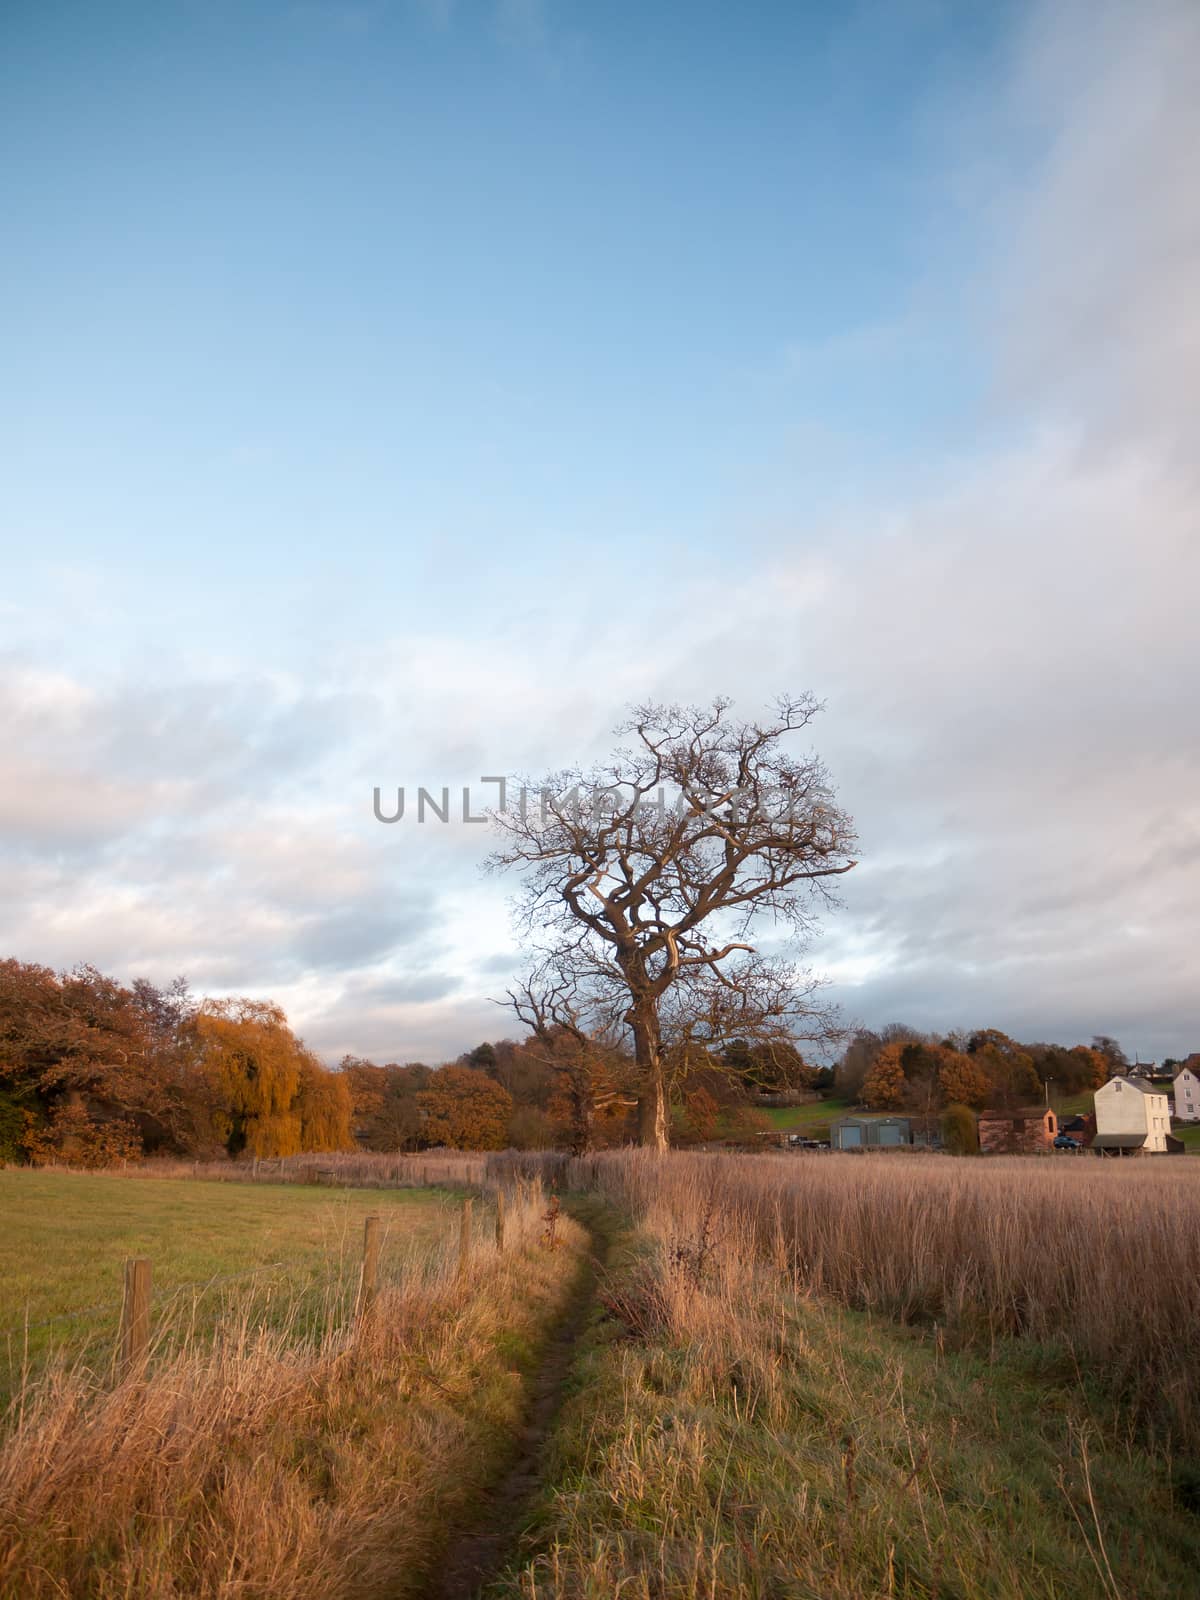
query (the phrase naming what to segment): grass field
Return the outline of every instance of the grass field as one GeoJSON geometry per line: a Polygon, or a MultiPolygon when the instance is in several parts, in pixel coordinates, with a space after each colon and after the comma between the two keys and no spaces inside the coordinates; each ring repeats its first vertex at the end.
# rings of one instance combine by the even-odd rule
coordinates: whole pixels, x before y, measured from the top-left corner
{"type": "Polygon", "coordinates": [[[761,1113],[775,1130],[802,1133],[808,1137],[824,1139],[829,1137],[829,1126],[832,1120],[854,1109],[851,1102],[831,1098],[796,1107],[764,1108],[761,1113]]]}
{"type": "Polygon", "coordinates": [[[380,1211],[422,1269],[394,1271],[368,1319],[341,1316],[299,1338],[294,1323],[235,1317],[204,1339],[159,1347],[133,1381],[51,1366],[32,1375],[0,1441],[0,1600],[157,1600],[168,1593],[220,1600],[437,1600],[482,1591],[496,1600],[753,1600],[1173,1600],[1200,1590],[1200,1378],[1179,1356],[1181,1332],[1200,1323],[1200,1188],[1188,1162],[884,1157],[621,1153],[565,1161],[550,1154],[481,1170],[470,1271],[456,1271],[458,1202],[453,1193],[19,1174],[39,1179],[0,1270],[40,1249],[78,1295],[105,1269],[103,1250],[158,1252],[177,1274],[290,1254],[337,1283],[356,1275],[361,1214],[380,1211]],[[549,1248],[546,1190],[529,1175],[537,1164],[571,1190],[569,1206],[593,1236],[564,1220],[560,1249],[549,1248]],[[492,1230],[499,1182],[512,1228],[501,1251],[492,1230]]]}
{"type": "Polygon", "coordinates": [[[209,1326],[234,1304],[288,1305],[291,1311],[308,1296],[312,1303],[342,1305],[353,1293],[361,1261],[362,1219],[373,1212],[385,1218],[381,1257],[385,1281],[416,1253],[429,1250],[457,1225],[454,1197],[437,1189],[363,1190],[269,1184],[241,1185],[96,1174],[0,1169],[0,1283],[4,1284],[0,1320],[0,1391],[7,1389],[26,1358],[37,1366],[51,1350],[100,1353],[111,1347],[117,1331],[124,1258],[145,1256],[152,1261],[156,1313],[181,1324],[209,1326]]]}
{"type": "MultiPolygon", "coordinates": [[[[538,1185],[515,1186],[509,1191],[503,1251],[478,1196],[468,1271],[458,1271],[458,1207],[451,1196],[397,1192],[349,1193],[179,1183],[177,1195],[160,1195],[154,1181],[117,1177],[39,1192],[72,1208],[80,1246],[153,1247],[179,1271],[300,1250],[317,1270],[340,1260],[364,1211],[377,1210],[409,1236],[422,1229],[422,1270],[387,1278],[370,1313],[299,1337],[292,1321],[279,1328],[242,1315],[217,1325],[209,1339],[153,1349],[145,1368],[123,1383],[82,1366],[49,1368],[32,1377],[10,1412],[0,1447],[0,1597],[4,1600],[159,1600],[169,1595],[199,1600],[399,1600],[428,1594],[451,1539],[513,1455],[525,1415],[531,1374],[553,1323],[577,1290],[583,1235],[562,1218],[555,1251],[541,1243],[546,1199],[538,1185]]],[[[23,1237],[57,1248],[27,1212],[23,1237]]],[[[87,1287],[86,1262],[75,1256],[75,1283],[87,1287]]]]}
{"type": "Polygon", "coordinates": [[[1129,1442],[1102,1384],[1082,1385],[1069,1357],[1010,1341],[981,1353],[810,1297],[734,1235],[705,1263],[679,1255],[679,1237],[662,1215],[628,1232],[616,1253],[602,1314],[593,1325],[556,1435],[526,1565],[510,1572],[501,1592],[512,1600],[551,1600],[619,1594],[629,1600],[696,1600],[700,1597],[796,1596],[798,1600],[1066,1600],[1179,1600],[1198,1591],[1200,1522],[1178,1498],[1168,1459],[1129,1442]]]}

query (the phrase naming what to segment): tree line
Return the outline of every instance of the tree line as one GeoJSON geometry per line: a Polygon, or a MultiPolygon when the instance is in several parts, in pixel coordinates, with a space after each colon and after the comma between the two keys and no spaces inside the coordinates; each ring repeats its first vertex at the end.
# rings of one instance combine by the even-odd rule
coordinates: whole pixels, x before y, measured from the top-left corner
{"type": "MultiPolygon", "coordinates": [[[[410,1151],[433,1147],[590,1150],[638,1140],[641,1064],[622,1042],[527,1011],[524,1038],[485,1041],[440,1067],[346,1057],[331,1070],[294,1034],[281,1007],[265,1000],[195,998],[182,978],[160,989],[142,978],[127,986],[88,965],[64,973],[12,959],[0,962],[0,1160],[98,1165],[150,1155],[275,1157],[334,1150],[410,1151]]],[[[1093,1089],[1130,1064],[1117,1041],[1097,1035],[1088,1046],[1017,1042],[994,1028],[938,1036],[898,1024],[854,1033],[834,1066],[815,1066],[786,1038],[734,1038],[715,1050],[685,1037],[663,1051],[662,1070],[671,1144],[684,1145],[725,1138],[748,1143],[770,1126],[762,1106],[824,1093],[875,1109],[936,1116],[950,1107],[1005,1109],[1041,1101],[1048,1084],[1059,1097],[1093,1089]]]]}
{"type": "Polygon", "coordinates": [[[836,1068],[833,1080],[839,1096],[873,1109],[930,1114],[956,1104],[978,1109],[1009,1110],[1041,1102],[1050,1086],[1056,1096],[1070,1096],[1096,1089],[1115,1073],[1128,1071],[1130,1063],[1117,1040],[1096,1034],[1090,1044],[1069,1047],[1047,1043],[1019,1043],[994,1027],[945,1035],[920,1031],[896,1022],[879,1031],[861,1030],[853,1036],[836,1068]]]}
{"type": "Polygon", "coordinates": [[[352,1107],[346,1079],[329,1069],[292,1031],[281,1008],[266,1000],[193,998],[183,978],[161,988],[142,978],[127,986],[87,965],[59,974],[45,966],[9,959],[0,962],[0,1159],[99,1165],[148,1154],[287,1156],[305,1151],[350,1149],[352,1107]]]}
{"type": "MultiPolygon", "coordinates": [[[[628,1142],[637,1138],[638,1068],[635,1054],[616,1043],[544,1020],[522,1040],[485,1041],[448,1064],[382,1063],[348,1055],[332,1070],[298,1039],[281,1008],[268,1000],[195,998],[182,977],[161,988],[142,978],[126,985],[88,965],[62,972],[9,958],[0,962],[0,1161],[99,1166],[147,1155],[277,1157],[357,1148],[398,1151],[435,1147],[589,1149],[628,1142]]],[[[665,1063],[675,1143],[756,1131],[755,1104],[762,1090],[802,1090],[818,1079],[793,1044],[734,1039],[718,1053],[694,1047],[676,1051],[665,1063]]]]}

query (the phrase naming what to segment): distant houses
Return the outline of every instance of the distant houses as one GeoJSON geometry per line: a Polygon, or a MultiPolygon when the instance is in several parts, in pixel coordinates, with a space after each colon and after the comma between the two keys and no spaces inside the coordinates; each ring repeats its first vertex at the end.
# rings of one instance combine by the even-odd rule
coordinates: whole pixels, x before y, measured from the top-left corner
{"type": "MultiPolygon", "coordinates": [[[[1173,1082],[1141,1063],[1094,1090],[1092,1111],[1058,1117],[1053,1107],[1035,1105],[1013,1109],[985,1109],[976,1114],[978,1149],[982,1154],[1050,1154],[1058,1150],[1090,1151],[1096,1155],[1183,1154],[1187,1147],[1185,1141],[1172,1135],[1172,1091],[1176,1120],[1200,1123],[1200,1054],[1183,1065],[1173,1082]]],[[[835,1151],[942,1150],[944,1130],[936,1117],[918,1114],[859,1110],[836,1117],[830,1124],[829,1146],[835,1151]]]]}
{"type": "Polygon", "coordinates": [[[1190,1122],[1200,1120],[1200,1061],[1195,1068],[1185,1064],[1173,1081],[1174,1115],[1177,1120],[1190,1122]]]}
{"type": "Polygon", "coordinates": [[[1162,1089],[1141,1076],[1118,1076],[1112,1078],[1094,1092],[1096,1133],[1092,1143],[1092,1149],[1118,1154],[1139,1153],[1166,1153],[1170,1128],[1170,1099],[1162,1089]]]}
{"type": "Polygon", "coordinates": [[[1015,1111],[987,1110],[980,1112],[978,1120],[979,1147],[982,1153],[1006,1153],[1039,1154],[1051,1149],[1058,1130],[1056,1114],[1050,1107],[1036,1107],[1015,1111]]]}

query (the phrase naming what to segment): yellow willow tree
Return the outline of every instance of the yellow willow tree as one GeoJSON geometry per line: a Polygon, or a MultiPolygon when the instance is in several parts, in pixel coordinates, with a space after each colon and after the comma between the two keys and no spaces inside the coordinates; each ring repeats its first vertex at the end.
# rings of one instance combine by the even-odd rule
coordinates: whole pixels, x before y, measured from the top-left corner
{"type": "Polygon", "coordinates": [[[299,1115],[301,1149],[305,1151],[327,1151],[353,1149],[352,1122],[352,1099],[349,1084],[342,1074],[330,1071],[310,1052],[301,1050],[299,1085],[296,1106],[299,1115]]]}
{"type": "Polygon", "coordinates": [[[302,1124],[299,1101],[302,1071],[308,1054],[289,1027],[283,1009],[272,1003],[241,998],[203,1003],[189,1024],[213,1108],[214,1131],[232,1157],[245,1151],[257,1157],[280,1157],[298,1153],[302,1147],[302,1124]]]}

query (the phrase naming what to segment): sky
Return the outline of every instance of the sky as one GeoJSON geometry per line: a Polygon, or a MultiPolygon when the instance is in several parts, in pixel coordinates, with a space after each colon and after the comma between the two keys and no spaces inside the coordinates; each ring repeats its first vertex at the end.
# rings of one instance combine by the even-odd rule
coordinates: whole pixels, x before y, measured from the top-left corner
{"type": "Polygon", "coordinates": [[[826,703],[812,736],[861,835],[861,861],[805,956],[850,1024],[999,1029],[1070,1044],[1107,1032],[1144,1060],[1200,1049],[1200,756],[1196,600],[1200,593],[1200,10],[1192,0],[890,0],[877,4],[534,0],[7,0],[0,31],[0,955],[276,999],[322,1055],[439,1061],[517,1029],[497,1002],[526,959],[507,912],[515,885],[482,875],[486,827],[374,820],[372,789],[479,786],[483,774],[544,771],[603,755],[629,702],[732,700],[750,718],[781,693],[811,690],[826,703]]]}

